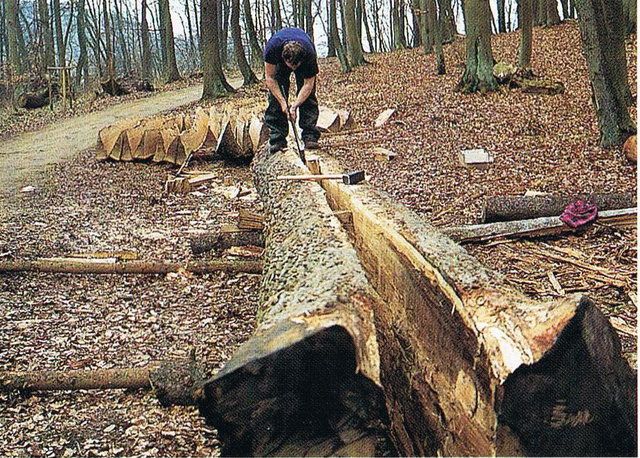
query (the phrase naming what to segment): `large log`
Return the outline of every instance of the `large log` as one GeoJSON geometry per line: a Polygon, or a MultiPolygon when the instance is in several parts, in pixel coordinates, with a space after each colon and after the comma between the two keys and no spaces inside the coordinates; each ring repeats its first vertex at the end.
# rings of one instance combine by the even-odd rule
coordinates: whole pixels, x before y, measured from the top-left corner
{"type": "MultiPolygon", "coordinates": [[[[552,236],[570,233],[580,233],[590,226],[583,228],[572,228],[563,223],[558,216],[554,216],[515,221],[506,221],[483,224],[444,228],[443,233],[460,243],[483,242],[497,239],[552,236]]],[[[606,224],[614,227],[625,228],[637,227],[637,207],[624,209],[612,210],[600,212],[596,221],[601,224],[606,224]]]]}
{"type": "Polygon", "coordinates": [[[481,219],[483,223],[532,219],[542,217],[559,216],[568,204],[577,200],[588,200],[597,205],[599,211],[613,210],[633,207],[637,207],[637,198],[635,193],[613,193],[609,194],[579,194],[571,196],[554,195],[534,196],[495,196],[486,198],[481,219]]]}
{"type": "MultiPolygon", "coordinates": [[[[243,346],[219,374],[204,385],[201,411],[219,430],[227,454],[313,454],[338,453],[327,445],[345,420],[335,421],[337,415],[346,414],[360,436],[369,424],[387,424],[398,453],[404,455],[596,455],[633,455],[637,452],[636,381],[632,371],[621,355],[617,333],[591,300],[578,294],[551,301],[534,301],[507,285],[501,276],[486,269],[461,248],[415,214],[365,185],[349,186],[326,180],[321,183],[332,208],[325,207],[318,184],[279,182],[276,175],[301,173],[294,155],[290,152],[268,158],[258,156],[254,170],[258,189],[265,204],[267,246],[257,335],[243,346]],[[337,226],[333,212],[351,212],[348,226],[359,256],[360,263],[337,226]],[[377,294],[363,281],[361,262],[377,294]],[[380,407],[380,386],[384,395],[386,410],[380,407]],[[311,442],[323,443],[323,449],[313,449],[311,442]],[[374,324],[363,312],[374,312],[374,324]],[[356,422],[353,411],[362,411],[356,422]],[[320,406],[331,406],[331,414],[320,406]]],[[[342,168],[323,162],[323,172],[339,172],[342,168]]]]}
{"type": "MultiPolygon", "coordinates": [[[[510,455],[520,453],[532,455],[635,455],[637,451],[637,387],[634,374],[621,355],[620,343],[613,327],[588,297],[575,295],[551,301],[534,301],[508,286],[501,276],[486,269],[459,246],[433,228],[420,217],[367,186],[347,186],[326,180],[322,184],[334,211],[351,212],[351,234],[372,284],[384,301],[384,308],[374,309],[381,357],[381,373],[395,442],[400,452],[407,455],[510,455]]],[[[323,173],[338,172],[339,166],[323,161],[323,173]]]]}
{"type": "Polygon", "coordinates": [[[87,370],[49,371],[0,371],[0,391],[8,391],[19,390],[24,392],[62,390],[125,389],[146,389],[153,388],[157,397],[162,405],[194,405],[194,391],[202,381],[202,374],[193,359],[176,359],[155,362],[142,367],[87,370]]]}
{"type": "Polygon", "coordinates": [[[328,206],[321,189],[315,184],[286,183],[275,179],[278,174],[304,172],[302,165],[292,151],[270,156],[263,150],[254,160],[256,184],[265,208],[267,246],[264,279],[261,288],[257,330],[255,335],[239,349],[219,373],[204,384],[200,410],[217,429],[224,445],[223,453],[236,456],[303,455],[378,455],[389,451],[384,424],[384,402],[379,381],[379,359],[371,308],[377,297],[370,287],[346,234],[328,206]]]}
{"type": "Polygon", "coordinates": [[[262,273],[262,263],[253,261],[238,261],[224,260],[193,262],[186,263],[170,262],[137,261],[115,262],[111,260],[86,260],[75,258],[53,258],[31,261],[0,261],[0,272],[34,272],[57,273],[90,274],[164,274],[172,272],[186,271],[193,273],[209,273],[219,271],[230,272],[262,273]]]}

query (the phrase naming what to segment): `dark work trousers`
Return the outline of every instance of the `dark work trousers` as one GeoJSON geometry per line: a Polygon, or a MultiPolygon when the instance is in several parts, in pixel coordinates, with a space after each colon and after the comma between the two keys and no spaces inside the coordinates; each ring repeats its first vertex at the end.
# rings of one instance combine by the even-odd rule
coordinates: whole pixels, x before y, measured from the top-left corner
{"type": "MultiPolygon", "coordinates": [[[[268,106],[265,113],[265,122],[270,130],[270,144],[272,145],[280,143],[284,144],[289,131],[289,122],[277,99],[269,91],[268,100],[268,106]]],[[[299,108],[298,114],[299,124],[302,130],[302,141],[317,141],[320,137],[320,132],[316,126],[319,114],[318,102],[316,96],[315,84],[312,92],[302,105],[299,108]]],[[[283,96],[287,99],[289,92],[291,70],[284,64],[278,64],[276,67],[276,80],[283,92],[283,96]]],[[[297,94],[301,89],[305,80],[296,73],[297,94]]]]}

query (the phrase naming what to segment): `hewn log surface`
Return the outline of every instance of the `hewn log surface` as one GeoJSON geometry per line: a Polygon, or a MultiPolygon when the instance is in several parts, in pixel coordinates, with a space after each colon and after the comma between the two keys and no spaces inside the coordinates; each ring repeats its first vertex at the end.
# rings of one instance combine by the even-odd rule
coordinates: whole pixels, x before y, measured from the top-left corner
{"type": "Polygon", "coordinates": [[[223,453],[230,455],[377,455],[390,452],[384,425],[384,402],[379,382],[379,359],[371,306],[377,299],[370,287],[346,234],[328,206],[321,188],[314,183],[286,183],[275,179],[278,174],[300,173],[304,170],[296,154],[290,151],[270,156],[264,150],[254,161],[256,185],[265,209],[266,260],[261,291],[256,335],[242,346],[220,372],[204,384],[200,409],[210,423],[216,426],[224,445],[223,453]]]}
{"type": "Polygon", "coordinates": [[[165,274],[171,272],[177,272],[182,270],[193,273],[207,273],[219,271],[232,272],[262,273],[262,262],[250,261],[218,260],[212,261],[191,262],[187,263],[142,261],[110,262],[91,260],[91,261],[73,258],[56,258],[31,261],[0,261],[0,272],[24,272],[28,271],[35,272],[89,274],[165,274]]]}
{"type": "Polygon", "coordinates": [[[69,390],[118,389],[136,389],[153,388],[157,397],[162,405],[193,405],[195,401],[193,391],[202,381],[200,370],[192,359],[177,359],[155,362],[143,367],[84,370],[54,371],[0,371],[0,391],[8,391],[17,390],[29,392],[34,391],[69,390]]]}
{"type": "MultiPolygon", "coordinates": [[[[346,186],[326,180],[323,184],[334,211],[351,211],[354,242],[371,282],[384,301],[384,308],[374,308],[381,358],[381,375],[395,443],[400,453],[410,455],[508,455],[518,453],[534,455],[636,455],[636,382],[632,371],[621,355],[618,337],[608,321],[589,298],[577,295],[546,302],[534,301],[505,284],[501,276],[484,268],[462,248],[430,226],[421,218],[367,186],[346,186]]],[[[323,172],[334,172],[340,170],[324,160],[323,172]]]]}
{"type": "Polygon", "coordinates": [[[482,218],[483,223],[532,219],[542,217],[559,216],[568,204],[577,200],[588,200],[594,203],[600,211],[637,207],[637,198],[635,193],[614,193],[610,194],[579,194],[572,196],[549,195],[543,196],[495,196],[485,199],[482,218]]]}

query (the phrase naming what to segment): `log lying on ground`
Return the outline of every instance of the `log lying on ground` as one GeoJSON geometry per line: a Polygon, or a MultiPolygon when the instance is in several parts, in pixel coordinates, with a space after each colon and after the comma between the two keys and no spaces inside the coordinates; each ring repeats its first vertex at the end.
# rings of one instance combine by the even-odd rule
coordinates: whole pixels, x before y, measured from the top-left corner
{"type": "Polygon", "coordinates": [[[39,92],[29,92],[21,94],[17,99],[16,105],[20,108],[31,109],[41,108],[48,105],[50,101],[49,96],[49,89],[45,88],[40,90],[39,92]]]}
{"type": "Polygon", "coordinates": [[[219,233],[210,233],[198,234],[190,237],[190,246],[193,254],[200,254],[214,250],[224,250],[234,246],[246,246],[251,245],[253,246],[264,247],[264,236],[262,231],[241,229],[241,228],[231,226],[225,228],[219,233]]]}
{"type": "MultiPolygon", "coordinates": [[[[535,455],[583,456],[588,455],[635,455],[637,451],[637,388],[634,374],[622,356],[619,338],[606,318],[586,296],[574,295],[546,302],[532,300],[505,284],[502,277],[484,268],[464,250],[416,215],[368,186],[347,186],[326,180],[322,184],[333,209],[352,213],[351,234],[372,285],[382,298],[384,307],[374,308],[381,359],[381,377],[396,447],[404,455],[535,455]]],[[[325,161],[322,168],[325,173],[336,173],[340,168],[325,161]]]]}
{"type": "Polygon", "coordinates": [[[35,272],[58,273],[87,274],[163,274],[182,271],[201,274],[222,271],[230,273],[239,272],[258,274],[262,272],[262,263],[254,261],[244,261],[222,260],[181,263],[177,262],[130,261],[122,262],[115,262],[115,260],[85,260],[74,258],[51,258],[32,261],[0,261],[0,272],[35,272]]]}
{"type": "Polygon", "coordinates": [[[99,82],[104,92],[111,96],[120,96],[129,94],[130,92],[121,82],[114,77],[111,77],[107,79],[99,82]]]}
{"type": "Polygon", "coordinates": [[[204,384],[200,409],[208,421],[216,427],[224,444],[223,453],[236,456],[305,455],[352,455],[371,456],[394,452],[386,440],[384,421],[384,402],[379,381],[379,359],[371,307],[376,298],[368,283],[346,234],[328,207],[322,191],[316,184],[291,184],[274,179],[280,174],[304,172],[296,153],[289,151],[270,156],[264,151],[253,160],[257,186],[265,207],[267,249],[264,280],[262,284],[256,334],[240,348],[220,372],[204,384]]]}
{"type": "Polygon", "coordinates": [[[560,215],[568,204],[577,200],[588,200],[597,205],[599,211],[614,210],[635,207],[637,206],[637,198],[635,193],[612,193],[610,194],[580,194],[572,196],[551,195],[537,196],[494,196],[485,199],[481,221],[487,223],[505,221],[523,220],[560,215]]]}
{"type": "Polygon", "coordinates": [[[153,388],[158,399],[163,406],[178,405],[195,405],[194,392],[203,380],[202,374],[193,359],[176,359],[156,362],[143,367],[87,370],[51,371],[0,371],[0,390],[4,392],[18,390],[26,392],[64,390],[123,389],[146,389],[153,388]]]}
{"type": "MultiPolygon", "coordinates": [[[[543,237],[571,233],[578,233],[589,228],[590,226],[574,229],[563,223],[557,216],[515,221],[511,221],[443,228],[442,231],[454,240],[461,243],[481,242],[505,238],[543,237]]],[[[637,225],[637,208],[631,208],[599,212],[596,222],[619,228],[631,228],[637,225]]]]}

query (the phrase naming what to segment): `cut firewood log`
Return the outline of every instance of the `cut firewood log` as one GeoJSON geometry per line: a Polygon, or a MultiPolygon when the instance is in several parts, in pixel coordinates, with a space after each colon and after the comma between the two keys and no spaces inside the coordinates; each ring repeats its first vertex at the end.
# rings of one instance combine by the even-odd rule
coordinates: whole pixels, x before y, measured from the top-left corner
{"type": "Polygon", "coordinates": [[[229,118],[223,121],[220,135],[218,139],[218,144],[216,148],[216,153],[222,157],[234,160],[244,160],[251,159],[252,156],[247,156],[242,148],[238,143],[238,140],[236,136],[236,125],[235,120],[229,118]]]}
{"type": "MultiPolygon", "coordinates": [[[[384,305],[373,302],[381,361],[381,374],[394,440],[400,455],[427,456],[511,455],[517,453],[539,456],[635,455],[637,447],[637,385],[635,376],[621,355],[621,344],[611,324],[588,297],[573,294],[550,301],[535,301],[512,289],[502,277],[484,268],[459,246],[433,228],[419,216],[365,185],[357,188],[326,180],[321,183],[333,210],[352,213],[351,235],[367,274],[384,305]]],[[[342,168],[323,156],[324,172],[334,173],[342,168]]],[[[265,253],[266,279],[269,274],[269,253],[265,253]]],[[[271,230],[272,219],[266,220],[266,232],[271,230]]]]}
{"type": "Polygon", "coordinates": [[[330,210],[318,185],[285,183],[274,178],[281,173],[302,173],[304,169],[296,154],[290,151],[274,156],[262,151],[254,160],[256,186],[265,206],[267,244],[265,274],[260,295],[260,309],[256,334],[240,348],[220,372],[203,386],[203,396],[198,405],[209,423],[215,424],[224,445],[223,453],[236,456],[341,455],[377,456],[385,453],[396,454],[388,443],[383,420],[384,405],[378,370],[379,359],[371,306],[374,296],[346,234],[330,210]]]}
{"type": "Polygon", "coordinates": [[[123,132],[137,124],[137,120],[132,119],[128,119],[106,127],[100,130],[98,136],[98,147],[97,149],[98,159],[105,159],[109,157],[115,156],[119,157],[123,139],[122,136],[123,132]]]}
{"type": "Polygon", "coordinates": [[[195,119],[193,125],[190,129],[185,131],[180,134],[180,141],[187,156],[202,146],[209,132],[209,115],[201,108],[196,109],[195,119]]]}
{"type": "Polygon", "coordinates": [[[238,219],[238,228],[242,229],[251,230],[262,230],[264,227],[264,217],[259,213],[244,209],[240,209],[238,219]]]}
{"type": "Polygon", "coordinates": [[[391,108],[381,112],[374,122],[374,125],[377,129],[387,123],[394,114],[396,110],[391,108]]]}
{"type": "Polygon", "coordinates": [[[193,360],[187,358],[155,362],[146,366],[134,368],[56,371],[0,371],[0,391],[6,392],[18,390],[24,392],[66,390],[121,389],[153,389],[158,399],[163,406],[179,405],[195,405],[194,392],[202,382],[202,373],[193,360]]]}
{"type": "Polygon", "coordinates": [[[512,87],[520,88],[522,92],[529,93],[551,95],[555,95],[564,93],[565,87],[563,83],[561,82],[537,78],[526,78],[514,77],[509,82],[509,86],[512,87]]]}
{"type": "Polygon", "coordinates": [[[149,130],[145,130],[142,148],[142,152],[139,156],[140,159],[150,159],[156,157],[156,155],[159,155],[159,149],[163,149],[161,131],[158,129],[153,129],[149,130]]]}
{"type": "Polygon", "coordinates": [[[352,127],[354,122],[350,112],[349,111],[344,109],[341,109],[337,111],[340,119],[340,130],[349,129],[352,127]]]}
{"type": "Polygon", "coordinates": [[[319,111],[319,115],[318,119],[317,124],[318,129],[322,132],[336,132],[340,130],[340,118],[339,114],[335,111],[329,108],[325,107],[320,107],[319,111]]]}
{"type": "MultiPolygon", "coordinates": [[[[445,228],[441,230],[453,239],[461,243],[480,242],[504,238],[517,238],[550,236],[568,233],[579,233],[583,228],[574,229],[564,224],[557,216],[515,221],[508,221],[474,225],[445,228]]],[[[620,228],[626,228],[635,227],[637,220],[637,208],[629,208],[627,209],[611,210],[600,212],[596,222],[620,228]]]]}
{"type": "Polygon", "coordinates": [[[134,127],[127,129],[126,134],[127,142],[130,153],[133,159],[139,159],[143,152],[143,141],[146,128],[145,128],[144,124],[139,124],[134,127]]]}
{"type": "Polygon", "coordinates": [[[482,217],[481,219],[483,223],[532,219],[541,217],[560,216],[568,204],[577,200],[588,200],[597,205],[599,211],[602,211],[637,207],[637,198],[635,193],[612,193],[610,194],[579,194],[572,196],[551,195],[537,196],[493,196],[485,199],[482,217]]]}
{"type": "Polygon", "coordinates": [[[261,121],[255,116],[253,116],[250,122],[249,129],[249,135],[254,153],[258,151],[261,146],[268,140],[269,136],[269,130],[265,123],[261,121]]]}
{"type": "Polygon", "coordinates": [[[182,271],[194,273],[209,273],[218,271],[231,272],[262,273],[262,265],[256,262],[220,260],[184,263],[174,262],[135,261],[117,262],[113,260],[82,260],[75,258],[43,258],[33,261],[0,261],[0,272],[38,272],[84,274],[163,274],[182,271]]]}

